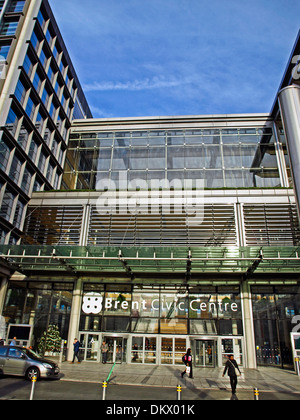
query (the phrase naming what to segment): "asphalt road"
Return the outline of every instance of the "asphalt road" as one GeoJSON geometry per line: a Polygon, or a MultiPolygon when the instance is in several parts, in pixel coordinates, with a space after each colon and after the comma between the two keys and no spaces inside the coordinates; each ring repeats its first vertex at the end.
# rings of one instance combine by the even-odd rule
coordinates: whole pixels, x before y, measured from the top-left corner
{"type": "MultiPolygon", "coordinates": [[[[75,401],[81,400],[98,401],[102,401],[103,389],[101,384],[73,382],[58,380],[41,380],[36,383],[34,396],[33,400],[45,400],[58,401],[62,400],[75,401]]],[[[108,385],[106,396],[106,401],[159,401],[165,404],[177,402],[177,390],[164,387],[154,387],[110,385],[108,385]]],[[[0,377],[0,400],[29,400],[31,391],[31,383],[22,378],[10,377],[0,377]]],[[[181,395],[181,401],[195,401],[193,402],[231,400],[231,394],[229,391],[215,390],[203,390],[183,388],[181,395]]],[[[260,392],[259,400],[290,400],[300,401],[300,394],[282,393],[260,392]]],[[[252,392],[238,390],[236,399],[240,400],[249,401],[254,400],[252,392]]]]}

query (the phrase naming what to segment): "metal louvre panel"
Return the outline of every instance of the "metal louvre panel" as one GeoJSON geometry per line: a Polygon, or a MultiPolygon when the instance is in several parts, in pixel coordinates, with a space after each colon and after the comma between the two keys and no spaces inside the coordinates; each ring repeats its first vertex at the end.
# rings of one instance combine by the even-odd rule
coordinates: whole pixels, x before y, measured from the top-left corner
{"type": "Polygon", "coordinates": [[[204,211],[204,217],[199,224],[188,223],[188,218],[185,214],[163,213],[153,215],[149,214],[144,215],[122,214],[114,214],[100,215],[97,211],[96,207],[92,205],[88,237],[88,245],[95,246],[207,246],[237,246],[234,205],[206,205],[204,211]]]}
{"type": "Polygon", "coordinates": [[[25,225],[23,243],[35,245],[39,244],[44,245],[79,245],[83,212],[83,206],[70,206],[66,207],[58,206],[56,207],[41,207],[37,208],[29,207],[25,225]]]}
{"type": "Polygon", "coordinates": [[[262,245],[273,246],[298,246],[300,237],[299,224],[297,214],[297,209],[295,205],[250,205],[244,205],[244,217],[246,240],[246,244],[250,246],[262,245]]]}

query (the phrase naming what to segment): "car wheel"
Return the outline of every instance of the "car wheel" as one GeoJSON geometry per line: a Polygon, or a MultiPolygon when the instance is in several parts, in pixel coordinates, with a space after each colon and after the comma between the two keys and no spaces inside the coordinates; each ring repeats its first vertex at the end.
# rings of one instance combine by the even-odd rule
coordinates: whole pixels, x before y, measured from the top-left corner
{"type": "Polygon", "coordinates": [[[38,378],[36,379],[38,380],[40,376],[40,372],[38,368],[36,367],[31,367],[27,370],[26,374],[26,378],[30,381],[32,381],[32,378],[34,377],[38,378]]]}

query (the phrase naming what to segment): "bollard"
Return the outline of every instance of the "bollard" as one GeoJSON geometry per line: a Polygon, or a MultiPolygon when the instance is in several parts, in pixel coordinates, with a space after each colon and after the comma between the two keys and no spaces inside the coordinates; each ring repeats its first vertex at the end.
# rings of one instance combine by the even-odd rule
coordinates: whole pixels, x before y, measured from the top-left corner
{"type": "Polygon", "coordinates": [[[177,400],[180,401],[181,400],[181,396],[182,388],[179,384],[177,387],[177,400]]]}
{"type": "Polygon", "coordinates": [[[31,389],[30,400],[33,400],[34,394],[35,386],[37,379],[36,375],[35,377],[34,375],[32,378],[32,385],[31,389]]]}
{"type": "Polygon", "coordinates": [[[297,375],[300,376],[300,372],[299,361],[300,360],[299,357],[296,357],[295,359],[295,363],[296,367],[297,375]]]}
{"type": "Polygon", "coordinates": [[[254,388],[254,400],[257,401],[259,400],[259,392],[258,388],[254,388]]]}
{"type": "Polygon", "coordinates": [[[107,382],[105,380],[103,383],[103,393],[102,400],[105,401],[106,397],[107,382]]]}

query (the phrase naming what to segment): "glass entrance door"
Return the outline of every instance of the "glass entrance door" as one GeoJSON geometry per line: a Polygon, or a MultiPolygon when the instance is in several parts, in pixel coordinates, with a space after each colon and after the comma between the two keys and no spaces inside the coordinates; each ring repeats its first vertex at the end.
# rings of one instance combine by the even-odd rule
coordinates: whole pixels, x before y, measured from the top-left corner
{"type": "Polygon", "coordinates": [[[217,341],[215,340],[210,340],[212,339],[206,340],[202,339],[200,340],[196,340],[195,343],[195,366],[200,367],[210,367],[214,368],[216,367],[217,359],[217,341]]]}
{"type": "Polygon", "coordinates": [[[127,338],[121,337],[116,337],[104,336],[103,339],[107,345],[108,349],[107,356],[107,363],[126,363],[127,359],[127,338]]]}
{"type": "Polygon", "coordinates": [[[243,366],[243,354],[242,339],[240,338],[233,338],[229,337],[231,338],[222,338],[221,340],[222,356],[222,363],[223,365],[227,362],[228,356],[232,354],[237,362],[239,366],[243,366]]]}
{"type": "Polygon", "coordinates": [[[100,338],[100,334],[93,334],[83,333],[81,334],[80,335],[80,356],[82,360],[87,361],[94,361],[99,362],[100,360],[100,347],[101,343],[100,338]]]}

